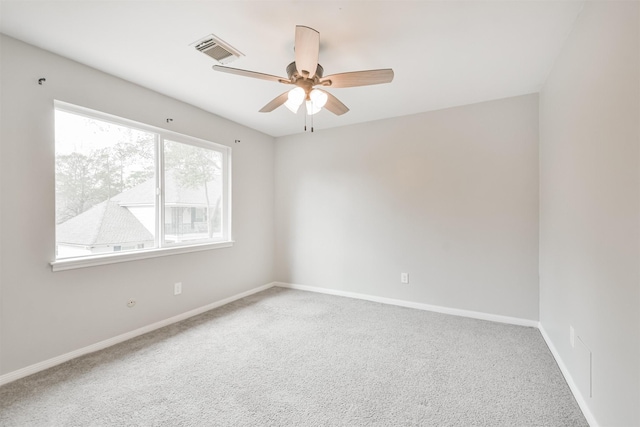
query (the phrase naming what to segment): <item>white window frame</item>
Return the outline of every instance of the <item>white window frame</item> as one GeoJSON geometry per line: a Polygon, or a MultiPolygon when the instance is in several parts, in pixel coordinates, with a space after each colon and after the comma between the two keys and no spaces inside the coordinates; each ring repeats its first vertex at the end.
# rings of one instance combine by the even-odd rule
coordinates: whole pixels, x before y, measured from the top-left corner
{"type": "MultiPolygon", "coordinates": [[[[155,195],[156,220],[155,247],[144,250],[137,250],[129,252],[119,252],[58,259],[50,262],[52,271],[58,271],[131,261],[136,260],[229,247],[233,246],[231,212],[231,148],[227,146],[160,128],[113,115],[57,100],[54,100],[54,109],[138,130],[155,134],[155,161],[156,197],[155,195]],[[222,231],[223,235],[221,240],[211,241],[200,240],[191,242],[171,243],[164,242],[164,144],[165,140],[213,150],[222,153],[222,159],[222,231]]],[[[54,241],[54,248],[57,243],[57,237],[54,241]]]]}

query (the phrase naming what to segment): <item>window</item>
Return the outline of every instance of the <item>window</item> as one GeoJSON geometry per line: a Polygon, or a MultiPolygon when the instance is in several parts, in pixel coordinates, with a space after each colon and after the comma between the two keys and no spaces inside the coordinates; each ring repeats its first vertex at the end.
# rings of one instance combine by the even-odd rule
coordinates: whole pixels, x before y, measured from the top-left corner
{"type": "Polygon", "coordinates": [[[86,266],[181,252],[231,246],[229,188],[230,148],[224,146],[64,103],[55,102],[55,142],[56,260],[52,263],[54,270],[86,266]]]}

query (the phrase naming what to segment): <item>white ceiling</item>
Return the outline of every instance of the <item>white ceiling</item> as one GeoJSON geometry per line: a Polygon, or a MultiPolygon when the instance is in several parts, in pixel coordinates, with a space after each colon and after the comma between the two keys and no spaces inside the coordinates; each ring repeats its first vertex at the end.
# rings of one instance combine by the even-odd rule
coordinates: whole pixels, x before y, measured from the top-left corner
{"type": "Polygon", "coordinates": [[[285,67],[292,61],[295,25],[306,25],[321,32],[320,62],[326,75],[343,72],[393,67],[396,79],[390,84],[354,88],[328,89],[352,110],[339,117],[324,110],[313,117],[315,129],[322,129],[468,104],[536,92],[540,89],[583,5],[583,1],[301,1],[88,1],[15,1],[1,0],[0,32],[172,97],[273,136],[303,132],[304,117],[301,109],[297,116],[282,106],[271,113],[258,113],[259,108],[290,87],[276,83],[216,72],[210,68],[217,63],[189,45],[212,32],[246,55],[228,66],[286,77],[285,67]]]}

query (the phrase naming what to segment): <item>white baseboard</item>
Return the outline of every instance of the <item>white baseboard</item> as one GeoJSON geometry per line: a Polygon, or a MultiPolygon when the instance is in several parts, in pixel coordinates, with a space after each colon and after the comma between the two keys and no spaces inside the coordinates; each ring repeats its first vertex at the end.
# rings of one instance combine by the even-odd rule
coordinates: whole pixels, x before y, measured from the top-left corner
{"type": "Polygon", "coordinates": [[[274,282],[273,285],[278,287],[308,291],[365,300],[411,308],[453,315],[497,322],[516,325],[534,327],[540,331],[562,373],[584,416],[591,427],[599,427],[598,423],[589,409],[588,405],[574,381],[551,340],[539,321],[491,314],[432,305],[369,295],[312,286],[294,284],[278,282],[274,282]]]}
{"type": "Polygon", "coordinates": [[[539,321],[472,311],[445,307],[408,301],[351,292],[311,286],[294,284],[279,282],[273,282],[274,285],[280,287],[314,292],[346,297],[370,301],[387,304],[429,311],[458,316],[509,324],[532,327],[538,328],[539,321]]]}
{"type": "Polygon", "coordinates": [[[0,386],[55,366],[83,355],[98,351],[152,331],[186,319],[230,303],[253,294],[260,292],[275,286],[274,282],[241,293],[207,305],[189,311],[178,315],[99,342],[88,346],[26,367],[0,376],[0,386]]]}
{"type": "Polygon", "coordinates": [[[562,373],[582,412],[590,426],[591,427],[599,427],[599,424],[589,409],[589,407],[584,397],[568,370],[561,357],[541,323],[540,323],[538,327],[543,337],[562,373]]]}
{"type": "Polygon", "coordinates": [[[334,295],[423,310],[502,323],[538,328],[547,344],[587,421],[591,427],[600,427],[585,400],[545,330],[538,321],[445,307],[408,301],[318,287],[278,282],[273,282],[178,315],[85,347],[0,376],[0,386],[58,365],[75,358],[109,347],[152,331],[186,319],[265,290],[275,286],[279,287],[334,295]]]}

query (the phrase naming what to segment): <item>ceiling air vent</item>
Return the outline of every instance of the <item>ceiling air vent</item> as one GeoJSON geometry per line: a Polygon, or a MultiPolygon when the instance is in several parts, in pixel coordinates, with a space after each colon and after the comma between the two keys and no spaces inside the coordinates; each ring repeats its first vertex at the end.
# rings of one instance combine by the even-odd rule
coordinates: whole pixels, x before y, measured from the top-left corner
{"type": "Polygon", "coordinates": [[[227,64],[235,60],[244,55],[236,49],[232,47],[217,37],[211,34],[192,44],[196,49],[222,64],[227,64]]]}

